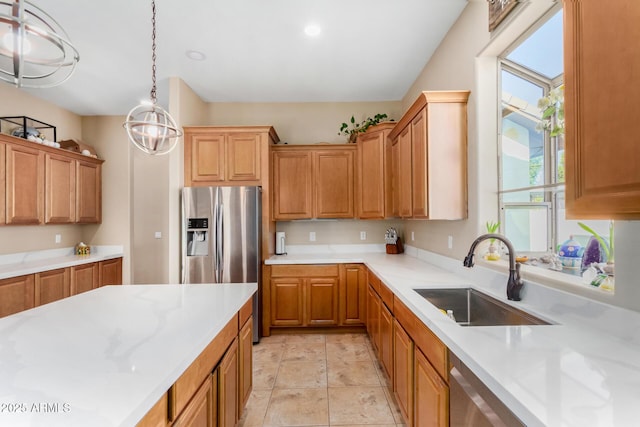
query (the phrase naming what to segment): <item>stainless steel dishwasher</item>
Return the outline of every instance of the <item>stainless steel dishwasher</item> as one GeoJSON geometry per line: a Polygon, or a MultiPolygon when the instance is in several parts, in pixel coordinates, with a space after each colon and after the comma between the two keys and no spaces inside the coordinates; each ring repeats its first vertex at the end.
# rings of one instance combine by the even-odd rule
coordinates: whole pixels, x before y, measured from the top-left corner
{"type": "Polygon", "coordinates": [[[451,352],[449,351],[450,369],[450,427],[487,427],[492,426],[505,427],[526,426],[482,383],[476,375],[451,352]]]}

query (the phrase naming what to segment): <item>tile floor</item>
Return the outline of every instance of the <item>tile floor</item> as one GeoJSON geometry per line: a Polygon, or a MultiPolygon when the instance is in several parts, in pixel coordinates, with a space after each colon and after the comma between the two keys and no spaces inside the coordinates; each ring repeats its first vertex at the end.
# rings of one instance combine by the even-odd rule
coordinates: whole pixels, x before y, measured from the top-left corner
{"type": "Polygon", "coordinates": [[[402,425],[402,419],[396,404],[388,388],[388,383],[376,359],[367,335],[363,334],[330,334],[276,335],[264,338],[253,348],[254,366],[253,391],[239,423],[241,427],[266,426],[377,426],[381,427],[402,425]]]}

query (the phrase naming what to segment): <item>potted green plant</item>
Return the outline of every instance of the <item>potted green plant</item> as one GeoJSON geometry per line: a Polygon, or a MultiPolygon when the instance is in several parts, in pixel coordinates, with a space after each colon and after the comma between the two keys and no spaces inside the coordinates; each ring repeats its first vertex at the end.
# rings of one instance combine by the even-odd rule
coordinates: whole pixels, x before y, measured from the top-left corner
{"type": "MultiPolygon", "coordinates": [[[[495,244],[495,238],[489,238],[489,245],[487,254],[483,257],[487,260],[495,261],[500,259],[500,254],[495,244]]],[[[497,232],[500,226],[500,222],[487,221],[485,225],[487,233],[493,234],[497,232]]]]}
{"type": "Polygon", "coordinates": [[[536,129],[540,132],[544,130],[550,130],[550,136],[557,136],[565,133],[564,100],[564,85],[560,85],[560,86],[551,90],[547,96],[543,97],[538,100],[538,107],[542,114],[541,121],[536,125],[536,129]]]}
{"type": "Polygon", "coordinates": [[[338,135],[344,135],[349,137],[349,143],[355,143],[357,138],[358,134],[364,132],[371,126],[376,125],[388,117],[387,114],[377,114],[372,118],[368,117],[360,123],[356,123],[355,117],[352,115],[348,123],[343,122],[339,129],[338,135]]]}

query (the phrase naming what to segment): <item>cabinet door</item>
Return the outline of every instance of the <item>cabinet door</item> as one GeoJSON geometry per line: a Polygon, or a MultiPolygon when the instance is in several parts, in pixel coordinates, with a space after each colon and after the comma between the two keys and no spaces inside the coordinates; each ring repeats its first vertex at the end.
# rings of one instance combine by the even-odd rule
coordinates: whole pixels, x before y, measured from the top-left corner
{"type": "Polygon", "coordinates": [[[640,49],[637,41],[640,37],[640,9],[636,0],[619,0],[603,2],[570,1],[564,0],[564,40],[566,147],[566,213],[568,218],[583,219],[640,219],[640,146],[636,137],[629,137],[635,133],[635,126],[640,120],[640,112],[635,102],[640,96],[640,86],[638,82],[638,70],[640,66],[640,49]],[[613,27],[603,32],[604,23],[613,27]]]}
{"type": "Polygon", "coordinates": [[[37,273],[35,275],[35,306],[43,305],[57,300],[65,298],[70,296],[70,269],[66,268],[53,270],[37,273]]]}
{"type": "MultiPolygon", "coordinates": [[[[428,154],[427,149],[427,120],[426,109],[422,109],[414,119],[411,124],[411,145],[412,155],[411,159],[412,181],[412,216],[415,218],[428,218],[428,181],[427,158],[428,154]]],[[[446,161],[446,159],[439,159],[439,161],[446,161]]]]}
{"type": "Polygon", "coordinates": [[[100,223],[102,216],[101,201],[102,197],[101,176],[101,164],[91,162],[77,161],[76,196],[76,222],[81,223],[100,223]]]}
{"type": "Polygon", "coordinates": [[[238,420],[238,389],[238,340],[236,337],[220,363],[218,369],[218,426],[223,427],[235,427],[238,420]]]}
{"type": "Polygon", "coordinates": [[[385,134],[382,132],[361,135],[358,140],[357,190],[357,214],[359,218],[368,219],[385,219],[385,170],[384,165],[385,155],[385,134]]]}
{"type": "Polygon", "coordinates": [[[29,309],[34,307],[35,301],[34,295],[35,293],[35,276],[33,274],[0,280],[0,317],[2,317],[29,309]]]}
{"type": "Polygon", "coordinates": [[[307,325],[323,326],[338,325],[338,278],[310,278],[306,280],[306,307],[305,312],[306,316],[305,323],[307,325]]]}
{"type": "Polygon", "coordinates": [[[71,267],[70,288],[70,295],[75,295],[97,288],[99,283],[99,263],[89,263],[87,264],[79,265],[71,267]]]}
{"type": "Polygon", "coordinates": [[[206,134],[191,134],[186,136],[185,156],[185,160],[190,162],[187,166],[190,170],[190,177],[191,183],[185,182],[185,185],[194,183],[218,185],[225,180],[225,133],[208,133],[206,134]]]}
{"type": "Polygon", "coordinates": [[[252,389],[252,372],[253,328],[253,318],[251,315],[242,328],[239,333],[239,394],[238,417],[241,418],[243,410],[250,396],[252,389]]]}
{"type": "Polygon", "coordinates": [[[375,350],[379,352],[380,340],[379,332],[380,312],[381,302],[380,298],[372,287],[368,286],[367,303],[367,331],[371,342],[375,350]]]}
{"type": "Polygon", "coordinates": [[[347,264],[340,267],[343,273],[341,273],[340,294],[340,323],[343,325],[362,325],[366,324],[366,311],[367,289],[366,275],[365,266],[358,264],[347,264]]]}
{"type": "Polygon", "coordinates": [[[172,427],[211,427],[215,426],[213,416],[212,406],[216,403],[212,401],[214,397],[212,381],[210,375],[200,387],[189,403],[172,425],[172,427]]]}
{"type": "Polygon", "coordinates": [[[380,303],[379,338],[379,359],[384,370],[393,385],[393,324],[394,318],[391,312],[384,303],[380,303]]]}
{"type": "Polygon", "coordinates": [[[76,160],[65,156],[49,153],[45,153],[45,223],[71,223],[75,222],[76,206],[75,191],[76,193],[76,160]]]}
{"type": "Polygon", "coordinates": [[[393,217],[400,217],[400,144],[397,138],[392,145],[391,150],[391,189],[391,197],[392,201],[391,206],[391,213],[393,217]]]}
{"type": "Polygon", "coordinates": [[[227,153],[227,170],[226,179],[229,181],[259,181],[261,177],[260,164],[261,166],[260,144],[261,139],[259,134],[245,133],[241,134],[229,134],[227,137],[227,143],[226,147],[227,153]]]}
{"type": "Polygon", "coordinates": [[[401,413],[407,425],[412,425],[413,417],[413,386],[413,364],[414,346],[413,342],[397,320],[394,320],[393,365],[393,390],[401,413]]]}
{"type": "Polygon", "coordinates": [[[447,384],[442,379],[431,365],[424,355],[416,347],[415,352],[415,364],[414,368],[415,374],[415,400],[414,427],[449,427],[449,389],[447,384]]]}
{"type": "Polygon", "coordinates": [[[315,218],[354,218],[354,162],[353,151],[324,151],[314,152],[315,190],[315,218]]]}
{"type": "Polygon", "coordinates": [[[5,144],[0,143],[0,225],[4,225],[6,222],[6,161],[6,157],[5,155],[6,151],[5,144]]]}
{"type": "Polygon", "coordinates": [[[98,286],[113,285],[122,285],[122,258],[116,258],[110,260],[100,261],[98,265],[99,265],[99,279],[98,286]]]}
{"type": "Polygon", "coordinates": [[[275,326],[302,326],[303,322],[303,279],[287,277],[285,278],[271,278],[271,324],[275,326]]]}
{"type": "Polygon", "coordinates": [[[312,218],[312,153],[299,151],[285,152],[273,152],[273,215],[275,220],[306,219],[312,218]]]}
{"type": "Polygon", "coordinates": [[[169,425],[168,414],[168,395],[166,392],[147,413],[136,425],[136,427],[166,427],[169,425]]]}
{"type": "Polygon", "coordinates": [[[398,137],[399,150],[398,167],[399,172],[398,177],[399,196],[398,200],[399,206],[399,215],[402,217],[410,217],[412,214],[412,157],[411,134],[411,126],[407,126],[398,137]]]}
{"type": "Polygon", "coordinates": [[[6,145],[6,224],[38,224],[43,223],[44,217],[44,153],[36,148],[30,148],[17,145],[6,145]]]}

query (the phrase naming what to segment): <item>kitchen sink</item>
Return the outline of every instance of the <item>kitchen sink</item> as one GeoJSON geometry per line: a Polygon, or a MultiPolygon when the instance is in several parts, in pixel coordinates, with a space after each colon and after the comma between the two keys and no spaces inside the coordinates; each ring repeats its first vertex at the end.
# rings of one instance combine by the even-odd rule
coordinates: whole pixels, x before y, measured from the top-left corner
{"type": "Polygon", "coordinates": [[[413,289],[420,295],[438,308],[445,311],[452,310],[457,323],[463,326],[487,326],[510,325],[549,325],[550,323],[521,310],[513,307],[483,293],[471,288],[451,288],[447,289],[413,289]]]}

